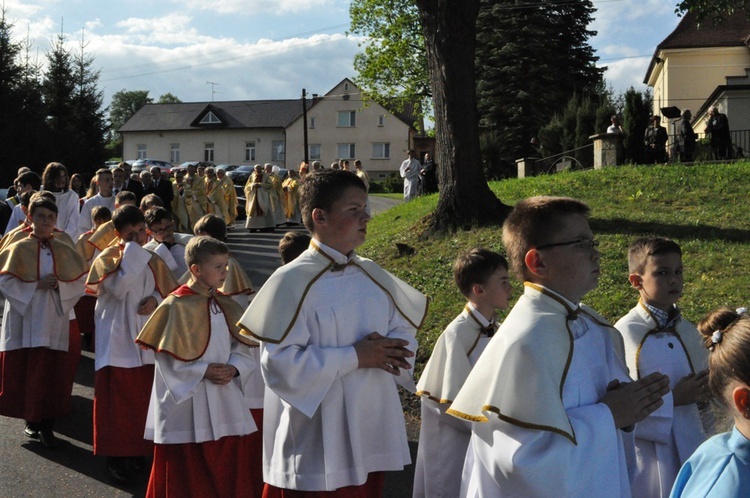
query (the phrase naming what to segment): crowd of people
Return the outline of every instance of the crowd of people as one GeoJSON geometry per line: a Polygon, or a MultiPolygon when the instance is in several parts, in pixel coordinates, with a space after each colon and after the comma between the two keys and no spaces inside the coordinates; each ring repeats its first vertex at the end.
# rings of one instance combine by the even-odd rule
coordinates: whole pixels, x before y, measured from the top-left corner
{"type": "Polygon", "coordinates": [[[278,245],[283,264],[257,292],[225,243],[228,213],[216,170],[191,168],[171,189],[186,205],[168,204],[157,192],[159,180],[146,182],[141,199],[125,187],[126,170],[99,170],[94,179],[97,191],[83,205],[70,201],[66,168],[52,162],[41,177],[23,172],[16,181],[22,218],[0,241],[0,288],[5,301],[0,340],[0,414],[25,420],[24,433],[47,449],[57,446],[54,421],[69,412],[73,379],[80,356],[82,332],[95,352],[94,454],[105,457],[110,478],[121,484],[150,469],[147,496],[382,497],[385,472],[401,470],[411,462],[398,386],[422,397],[422,422],[414,485],[415,497],[548,496],[744,496],[750,485],[750,468],[746,457],[750,442],[750,315],[744,310],[717,309],[695,326],[681,315],[678,303],[683,291],[682,248],[672,240],[653,236],[632,241],[628,253],[628,276],[638,303],[613,326],[580,300],[598,285],[600,255],[585,203],[571,198],[539,196],[519,201],[503,224],[502,235],[506,256],[478,247],[461,254],[452,267],[456,284],[467,300],[459,316],[445,327],[416,386],[411,372],[417,350],[417,332],[427,316],[428,297],[355,251],[364,243],[370,218],[365,178],[341,165],[324,170],[316,165],[283,181],[259,164],[248,181],[249,229],[280,221],[271,205],[291,214],[281,196],[271,199],[276,184],[298,192],[299,218],[310,234],[287,234],[278,245]],[[497,312],[510,306],[512,273],[525,284],[523,293],[501,325],[497,312]],[[735,428],[718,435],[710,402],[728,412],[735,428]]]}

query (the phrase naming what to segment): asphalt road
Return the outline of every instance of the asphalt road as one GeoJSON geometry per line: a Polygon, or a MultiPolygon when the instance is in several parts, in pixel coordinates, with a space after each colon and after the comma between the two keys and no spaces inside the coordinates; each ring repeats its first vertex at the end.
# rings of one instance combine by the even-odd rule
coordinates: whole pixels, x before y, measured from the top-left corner
{"type": "MultiPolygon", "coordinates": [[[[0,498],[13,497],[57,498],[62,497],[144,497],[148,476],[147,469],[127,486],[114,485],[108,480],[104,458],[95,457],[92,452],[92,423],[94,372],[94,353],[84,352],[80,362],[74,387],[71,413],[57,422],[55,431],[61,442],[60,448],[48,451],[37,442],[29,439],[23,433],[24,421],[0,416],[0,498]]],[[[229,233],[229,244],[233,253],[247,271],[256,287],[260,287],[280,263],[276,247],[286,228],[280,228],[270,233],[248,233],[240,223],[229,233]]],[[[410,497],[413,475],[413,464],[401,472],[389,473],[386,482],[385,498],[410,497]]],[[[374,215],[399,202],[390,199],[371,197],[371,206],[374,215]]],[[[416,454],[416,442],[410,442],[414,459],[416,454]]],[[[304,230],[303,226],[290,229],[304,230]]]]}

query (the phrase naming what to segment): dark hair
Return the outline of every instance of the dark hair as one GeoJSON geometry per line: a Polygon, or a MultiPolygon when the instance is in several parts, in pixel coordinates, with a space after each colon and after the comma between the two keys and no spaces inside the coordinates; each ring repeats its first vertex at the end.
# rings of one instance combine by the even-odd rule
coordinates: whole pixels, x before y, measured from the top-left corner
{"type": "Polygon", "coordinates": [[[65,166],[61,163],[57,162],[49,162],[45,168],[42,175],[42,184],[45,190],[54,190],[53,182],[58,178],[61,173],[67,174],[67,170],[65,166]]]}
{"type": "Polygon", "coordinates": [[[295,259],[307,249],[310,243],[311,238],[308,234],[300,232],[287,232],[279,242],[278,246],[278,250],[283,264],[287,264],[295,259]]]}
{"type": "Polygon", "coordinates": [[[145,218],[143,212],[138,207],[129,205],[118,207],[113,214],[112,219],[115,229],[120,232],[129,225],[136,225],[141,223],[145,223],[145,218]]]}
{"type": "Polygon", "coordinates": [[[80,197],[84,197],[86,194],[86,184],[83,176],[78,173],[74,173],[76,174],[71,175],[69,183],[69,189],[77,193],[80,197]],[[80,187],[76,189],[73,185],[74,180],[80,180],[80,187]]]}
{"type": "Polygon", "coordinates": [[[710,349],[709,358],[709,385],[716,399],[725,402],[724,396],[727,387],[735,379],[750,386],[750,316],[745,312],[739,313],[728,308],[722,308],[712,312],[698,323],[698,329],[703,337],[705,346],[710,349]]]}
{"type": "Polygon", "coordinates": [[[194,264],[202,264],[208,257],[219,254],[229,254],[229,249],[226,244],[212,237],[206,236],[198,236],[190,239],[185,248],[185,259],[188,267],[194,264]]]}
{"type": "Polygon", "coordinates": [[[636,240],[631,244],[628,250],[628,270],[630,274],[642,274],[647,263],[649,257],[668,254],[676,254],[682,257],[682,252],[680,246],[675,242],[670,239],[659,237],[644,237],[636,240]]]}
{"type": "Polygon", "coordinates": [[[40,190],[42,182],[40,176],[36,173],[32,171],[28,171],[18,176],[16,180],[20,185],[31,185],[33,190],[40,190]]]}
{"type": "Polygon", "coordinates": [[[25,192],[20,195],[20,204],[24,207],[28,207],[31,201],[31,199],[33,195],[38,193],[38,191],[34,190],[30,190],[25,192]]]}
{"type": "Polygon", "coordinates": [[[525,255],[530,249],[550,242],[552,237],[558,233],[563,223],[564,219],[572,215],[589,216],[590,208],[583,202],[573,198],[564,197],[536,196],[519,201],[503,223],[503,241],[511,268],[522,282],[526,277],[525,255]]]}
{"type": "Polygon", "coordinates": [[[357,175],[351,172],[342,170],[325,170],[307,176],[300,190],[300,207],[303,223],[308,230],[314,233],[314,226],[312,218],[312,212],[315,208],[330,212],[333,203],[340,199],[347,187],[356,187],[367,193],[365,185],[357,175]]]}
{"type": "Polygon", "coordinates": [[[48,209],[58,215],[58,207],[54,201],[42,196],[37,196],[30,201],[28,210],[30,215],[33,215],[36,210],[41,208],[48,209]]]}
{"type": "Polygon", "coordinates": [[[454,280],[460,291],[466,297],[470,296],[472,290],[472,286],[476,284],[485,284],[492,273],[501,267],[507,270],[508,266],[507,260],[501,254],[482,248],[472,248],[459,256],[454,263],[453,268],[454,280]]]}
{"type": "Polygon", "coordinates": [[[122,191],[115,195],[115,202],[118,206],[122,206],[126,202],[132,202],[136,206],[137,200],[137,196],[133,192],[127,191],[122,191]]]}
{"type": "Polygon", "coordinates": [[[154,224],[159,223],[166,219],[171,221],[171,215],[166,209],[162,207],[157,206],[149,209],[144,213],[146,224],[150,229],[154,224]]]}
{"type": "Polygon", "coordinates": [[[144,196],[141,200],[140,204],[140,208],[144,211],[154,207],[163,207],[164,205],[163,200],[156,194],[151,193],[144,196]]]}
{"type": "Polygon", "coordinates": [[[207,235],[225,243],[227,236],[227,231],[226,222],[221,218],[213,214],[206,214],[199,219],[195,224],[193,228],[194,235],[207,235]]]}
{"type": "Polygon", "coordinates": [[[99,205],[101,206],[95,206],[91,211],[92,222],[96,222],[103,223],[111,220],[112,216],[112,213],[108,207],[99,205]]]}

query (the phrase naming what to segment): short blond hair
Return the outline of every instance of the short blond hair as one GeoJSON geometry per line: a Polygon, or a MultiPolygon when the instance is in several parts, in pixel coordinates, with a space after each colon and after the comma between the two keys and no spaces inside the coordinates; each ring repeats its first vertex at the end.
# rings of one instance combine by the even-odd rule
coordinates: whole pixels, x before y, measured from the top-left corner
{"type": "Polygon", "coordinates": [[[528,276],[525,261],[525,256],[530,249],[549,243],[552,236],[558,233],[562,225],[561,221],[565,218],[572,215],[580,215],[588,217],[590,209],[586,204],[579,200],[567,197],[535,196],[518,202],[503,224],[503,242],[511,268],[520,280],[525,280],[528,276]]]}
{"type": "Polygon", "coordinates": [[[194,264],[200,265],[205,262],[210,256],[218,255],[229,254],[229,249],[226,244],[209,236],[197,236],[190,239],[185,248],[185,260],[189,268],[194,264]]]}

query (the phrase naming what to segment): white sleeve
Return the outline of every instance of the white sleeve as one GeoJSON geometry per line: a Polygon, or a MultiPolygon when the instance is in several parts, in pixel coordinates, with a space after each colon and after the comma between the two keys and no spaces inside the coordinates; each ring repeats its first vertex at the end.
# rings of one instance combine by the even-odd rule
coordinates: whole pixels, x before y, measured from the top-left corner
{"type": "Polygon", "coordinates": [[[129,242],[125,245],[122,260],[117,271],[107,277],[100,283],[106,290],[110,294],[117,299],[124,299],[135,283],[141,280],[143,271],[150,260],[151,254],[134,242],[129,242]]]}
{"type": "Polygon", "coordinates": [[[38,282],[24,282],[8,274],[2,274],[0,277],[0,289],[2,289],[2,293],[8,301],[13,309],[22,315],[25,315],[36,291],[38,282]]]}
{"type": "Polygon", "coordinates": [[[273,391],[282,399],[309,417],[313,415],[326,395],[334,380],[358,369],[358,358],[354,346],[338,347],[323,347],[309,343],[310,335],[304,316],[299,316],[292,328],[281,344],[262,343],[261,348],[261,365],[263,377],[267,387],[273,391]]]}
{"type": "Polygon", "coordinates": [[[84,233],[92,229],[93,223],[91,219],[91,203],[87,201],[83,205],[77,220],[77,228],[79,233],[84,233]]]}

